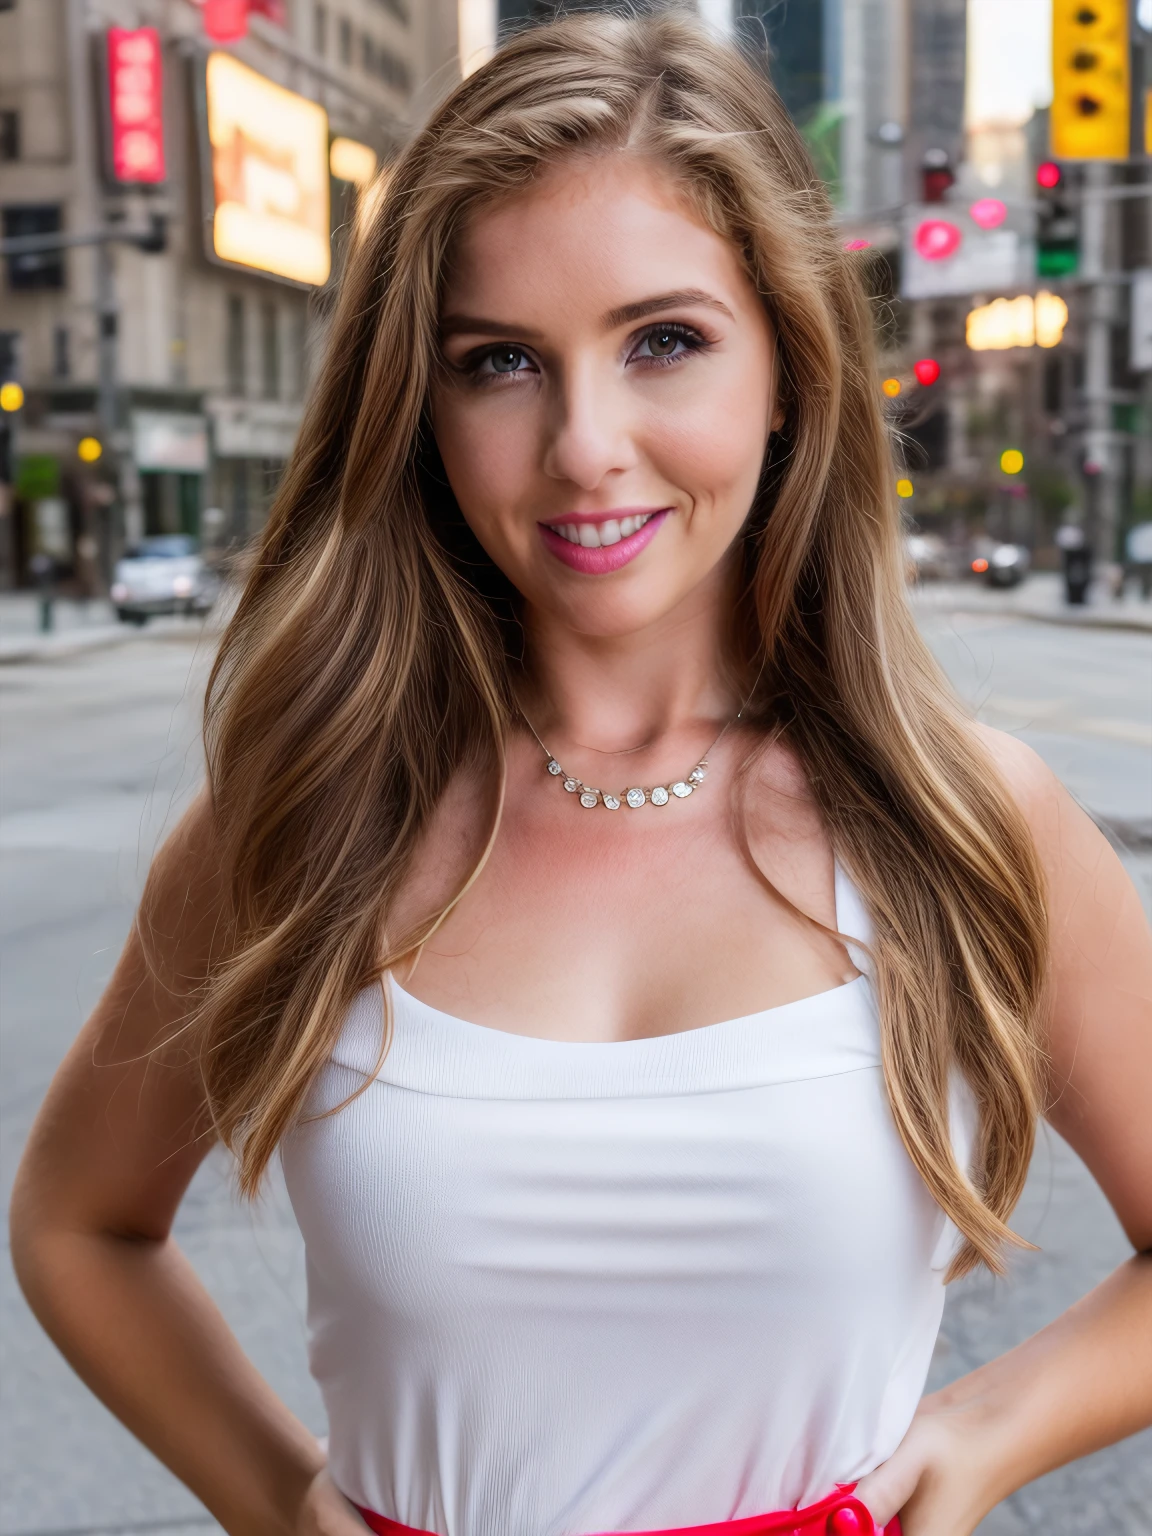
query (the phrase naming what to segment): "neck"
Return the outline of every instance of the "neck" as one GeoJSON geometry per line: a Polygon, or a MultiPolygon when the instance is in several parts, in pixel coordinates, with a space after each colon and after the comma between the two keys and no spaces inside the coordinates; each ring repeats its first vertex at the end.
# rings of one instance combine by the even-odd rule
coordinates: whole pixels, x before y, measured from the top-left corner
{"type": "Polygon", "coordinates": [[[572,744],[593,752],[617,754],[675,739],[688,732],[722,728],[742,704],[724,661],[727,638],[725,583],[718,579],[701,584],[676,609],[641,630],[618,636],[592,636],[572,630],[551,614],[532,609],[524,614],[531,668],[523,699],[525,710],[543,741],[557,754],[572,744]]]}

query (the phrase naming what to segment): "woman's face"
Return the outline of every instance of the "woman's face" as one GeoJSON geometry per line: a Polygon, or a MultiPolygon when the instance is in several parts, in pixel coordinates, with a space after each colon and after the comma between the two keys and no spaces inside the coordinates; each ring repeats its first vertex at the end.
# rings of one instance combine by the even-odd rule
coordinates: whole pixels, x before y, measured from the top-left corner
{"type": "Polygon", "coordinates": [[[583,635],[608,637],[634,633],[670,614],[705,583],[722,593],[725,559],[751,507],[774,414],[774,333],[736,251],[695,216],[666,174],[643,159],[617,154],[560,165],[525,192],[476,216],[459,243],[446,287],[441,323],[444,366],[432,392],[435,437],[460,510],[485,550],[533,607],[583,635]]]}

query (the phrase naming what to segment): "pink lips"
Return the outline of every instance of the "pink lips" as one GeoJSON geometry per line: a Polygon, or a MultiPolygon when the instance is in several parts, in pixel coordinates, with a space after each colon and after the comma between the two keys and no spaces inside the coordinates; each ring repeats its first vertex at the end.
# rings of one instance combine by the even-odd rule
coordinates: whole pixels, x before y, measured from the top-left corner
{"type": "MultiPolygon", "coordinates": [[[[671,509],[666,507],[654,513],[640,529],[613,545],[596,548],[573,544],[544,523],[538,524],[541,535],[549,551],[571,568],[584,574],[606,574],[622,568],[638,556],[656,535],[671,509]]],[[[576,515],[564,520],[577,523],[592,521],[600,522],[644,512],[648,509],[618,509],[592,517],[576,515]]]]}

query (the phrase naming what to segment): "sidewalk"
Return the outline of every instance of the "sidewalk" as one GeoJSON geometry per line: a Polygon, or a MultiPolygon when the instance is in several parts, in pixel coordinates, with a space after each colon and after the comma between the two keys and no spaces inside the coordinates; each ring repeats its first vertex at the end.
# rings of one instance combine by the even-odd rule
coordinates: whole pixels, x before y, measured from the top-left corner
{"type": "Polygon", "coordinates": [[[167,615],[152,618],[142,627],[118,621],[111,603],[105,599],[80,600],[63,598],[54,599],[52,606],[53,628],[45,633],[39,629],[40,601],[35,591],[0,592],[0,664],[57,659],[81,652],[122,644],[145,635],[199,635],[207,622],[199,616],[167,615]]]}
{"type": "Polygon", "coordinates": [[[1018,588],[996,589],[977,581],[929,581],[912,588],[909,595],[916,611],[983,613],[996,614],[1067,626],[1152,632],[1152,601],[1141,599],[1131,590],[1120,600],[1115,600],[1097,583],[1089,594],[1089,602],[1083,606],[1069,606],[1064,601],[1062,577],[1053,573],[1039,573],[1029,576],[1018,588]]]}
{"type": "MultiPolygon", "coordinates": [[[[151,619],[145,629],[119,622],[107,599],[56,599],[53,604],[54,629],[46,633],[39,631],[39,598],[34,592],[0,592],[0,664],[55,659],[80,652],[125,643],[147,634],[197,635],[208,623],[215,629],[229,606],[225,597],[206,621],[196,617],[164,616],[151,619]]],[[[926,582],[910,590],[911,601],[916,611],[989,613],[1063,625],[1152,633],[1152,602],[1128,594],[1120,602],[1096,590],[1085,607],[1070,607],[1064,603],[1061,579],[1055,574],[1041,573],[1029,577],[1019,588],[995,590],[975,581],[926,582]]]]}

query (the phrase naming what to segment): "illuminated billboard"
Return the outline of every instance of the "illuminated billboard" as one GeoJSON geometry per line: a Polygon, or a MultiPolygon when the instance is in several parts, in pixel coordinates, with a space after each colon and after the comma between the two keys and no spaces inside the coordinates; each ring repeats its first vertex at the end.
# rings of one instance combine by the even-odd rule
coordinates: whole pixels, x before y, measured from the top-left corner
{"type": "Polygon", "coordinates": [[[328,279],[330,268],[328,114],[318,104],[271,81],[225,52],[213,52],[207,59],[205,81],[206,212],[209,222],[209,256],[227,264],[258,270],[302,285],[319,286],[328,279]]]}

